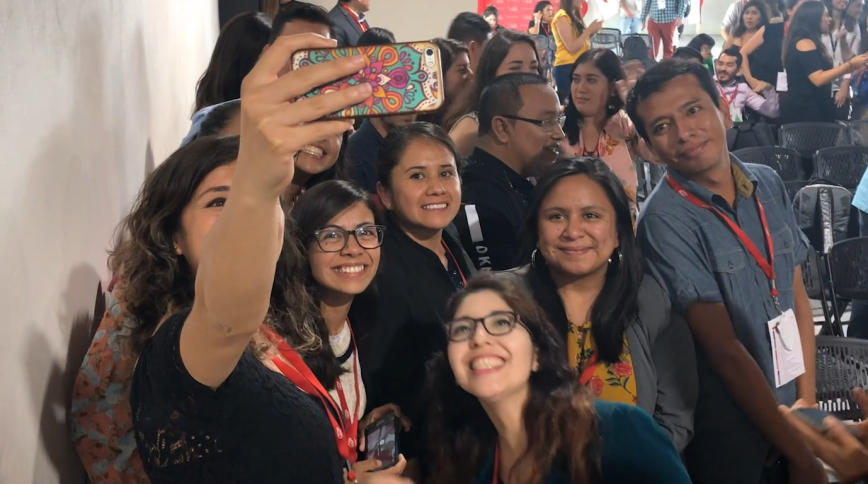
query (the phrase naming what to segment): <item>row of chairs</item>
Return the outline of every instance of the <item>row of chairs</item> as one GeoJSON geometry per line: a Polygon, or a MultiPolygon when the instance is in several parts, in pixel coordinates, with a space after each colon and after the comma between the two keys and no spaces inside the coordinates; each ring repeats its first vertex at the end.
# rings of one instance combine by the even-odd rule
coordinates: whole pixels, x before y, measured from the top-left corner
{"type": "MultiPolygon", "coordinates": [[[[855,191],[868,165],[868,146],[839,146],[818,149],[811,157],[813,172],[812,179],[831,182],[839,185],[851,191],[855,191]]],[[[759,164],[771,167],[777,172],[784,182],[795,182],[790,185],[796,190],[789,193],[793,199],[796,191],[807,185],[797,183],[808,181],[804,170],[801,153],[791,148],[772,146],[739,149],[732,153],[743,162],[759,164]]]]}
{"type": "Polygon", "coordinates": [[[858,420],[862,418],[862,413],[852,397],[851,390],[858,387],[868,387],[868,341],[844,337],[841,318],[843,308],[854,299],[868,299],[868,237],[847,239],[834,243],[827,253],[823,254],[811,248],[807,259],[802,265],[802,276],[809,298],[821,301],[824,317],[823,326],[816,340],[816,370],[817,400],[820,408],[843,420],[858,420]]]}
{"type": "Polygon", "coordinates": [[[653,39],[649,34],[638,33],[622,35],[620,29],[614,28],[602,28],[591,40],[591,48],[603,48],[611,50],[620,57],[623,55],[625,42],[630,38],[638,38],[642,40],[648,48],[651,60],[656,57],[653,39]]]}

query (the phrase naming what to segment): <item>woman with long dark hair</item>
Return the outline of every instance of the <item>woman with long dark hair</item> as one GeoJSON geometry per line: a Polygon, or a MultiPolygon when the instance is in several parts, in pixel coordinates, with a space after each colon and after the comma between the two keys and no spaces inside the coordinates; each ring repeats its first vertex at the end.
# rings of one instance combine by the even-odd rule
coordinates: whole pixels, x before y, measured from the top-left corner
{"type": "Polygon", "coordinates": [[[539,304],[543,307],[567,346],[570,365],[577,370],[581,383],[592,388],[598,398],[638,406],[654,417],[668,433],[679,451],[684,449],[692,435],[692,418],[698,391],[691,333],[685,321],[671,309],[668,299],[653,278],[645,277],[642,261],[633,233],[629,199],[620,181],[606,164],[598,158],[574,158],[556,162],[538,180],[528,211],[526,232],[535,249],[531,264],[518,270],[539,304]]]}
{"type": "Polygon", "coordinates": [[[444,115],[443,128],[447,129],[461,156],[469,156],[475,148],[479,126],[477,115],[482,92],[496,77],[509,73],[540,73],[540,60],[535,41],[529,35],[511,30],[505,30],[493,36],[486,45],[480,58],[472,85],[461,97],[452,103],[451,109],[444,115]]]}
{"type": "Polygon", "coordinates": [[[783,71],[782,50],[784,35],[784,29],[783,17],[772,14],[768,2],[754,0],[746,3],[737,25],[727,43],[727,47],[732,45],[740,47],[743,60],[741,71],[750,87],[759,92],[777,86],[778,75],[783,71]]]}
{"type": "Polygon", "coordinates": [[[552,23],[556,48],[554,63],[553,75],[556,85],[559,98],[563,104],[569,96],[570,88],[570,71],[571,67],[579,57],[590,48],[591,38],[603,28],[602,20],[597,20],[586,26],[580,14],[581,0],[561,0],[558,11],[554,15],[552,23]]]}
{"type": "Polygon", "coordinates": [[[621,180],[631,202],[631,211],[635,222],[638,215],[638,206],[636,196],[638,181],[633,157],[638,156],[649,161],[654,158],[637,134],[630,120],[623,111],[627,90],[625,75],[620,59],[610,49],[593,49],[580,56],[572,67],[571,76],[571,90],[565,110],[564,130],[566,137],[561,143],[561,152],[567,156],[590,156],[602,158],[621,180]]]}
{"type": "Polygon", "coordinates": [[[271,18],[265,14],[251,11],[239,14],[230,20],[223,28],[216,42],[209,65],[197,84],[194,114],[207,107],[240,98],[242,81],[256,63],[268,42],[271,35],[271,18]]]}
{"type": "Polygon", "coordinates": [[[864,54],[853,57],[848,62],[835,66],[829,53],[825,48],[821,37],[824,33],[828,33],[830,20],[825,6],[817,0],[810,0],[800,5],[796,10],[790,22],[784,44],[783,61],[787,75],[788,92],[781,103],[780,124],[800,122],[835,122],[835,104],[832,94],[832,83],[835,79],[864,67],[868,62],[868,55],[864,54]]]}
{"type": "Polygon", "coordinates": [[[446,345],[430,365],[429,382],[432,410],[428,421],[431,464],[434,482],[489,484],[493,482],[515,483],[584,484],[636,482],[651,484],[687,484],[690,480],[671,442],[647,414],[631,406],[591,399],[563,357],[563,347],[557,332],[515,275],[482,273],[473,278],[465,289],[451,299],[446,310],[446,345]]]}
{"type": "Polygon", "coordinates": [[[421,398],[426,363],[443,337],[441,325],[443,309],[450,296],[461,288],[474,271],[474,266],[464,251],[451,224],[460,208],[461,194],[459,167],[460,155],[444,130],[430,123],[416,122],[393,130],[387,135],[379,152],[378,192],[385,211],[386,235],[382,246],[383,258],[376,280],[377,297],[358,307],[373,321],[370,331],[359,340],[360,360],[370,405],[374,407],[395,403],[414,426],[401,442],[402,451],[408,460],[408,469],[412,472],[424,438],[420,432],[425,406],[421,398]]]}

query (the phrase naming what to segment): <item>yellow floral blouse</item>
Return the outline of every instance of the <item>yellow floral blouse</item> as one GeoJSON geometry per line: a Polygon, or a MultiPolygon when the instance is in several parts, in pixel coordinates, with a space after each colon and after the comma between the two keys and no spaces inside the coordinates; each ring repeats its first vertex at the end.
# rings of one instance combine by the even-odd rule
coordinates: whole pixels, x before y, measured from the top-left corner
{"type": "Polygon", "coordinates": [[[571,322],[569,326],[568,341],[568,347],[570,363],[578,372],[582,384],[590,387],[597,398],[604,401],[625,403],[633,405],[637,405],[637,393],[632,361],[625,334],[623,350],[620,361],[614,364],[609,364],[598,361],[595,342],[591,333],[591,323],[587,322],[580,326],[576,326],[571,322]]]}

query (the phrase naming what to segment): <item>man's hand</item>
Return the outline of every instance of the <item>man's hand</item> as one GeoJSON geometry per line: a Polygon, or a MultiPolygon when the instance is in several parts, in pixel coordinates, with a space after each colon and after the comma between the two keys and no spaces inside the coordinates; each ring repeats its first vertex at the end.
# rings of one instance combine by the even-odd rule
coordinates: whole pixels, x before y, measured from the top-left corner
{"type": "Polygon", "coordinates": [[[858,389],[853,392],[854,397],[862,410],[866,420],[858,424],[853,425],[848,429],[844,424],[834,417],[828,417],[824,422],[826,431],[821,433],[813,428],[785,407],[781,407],[781,411],[792,425],[796,428],[812,451],[822,460],[835,470],[842,483],[852,483],[868,475],[868,397],[863,389],[858,389]]]}

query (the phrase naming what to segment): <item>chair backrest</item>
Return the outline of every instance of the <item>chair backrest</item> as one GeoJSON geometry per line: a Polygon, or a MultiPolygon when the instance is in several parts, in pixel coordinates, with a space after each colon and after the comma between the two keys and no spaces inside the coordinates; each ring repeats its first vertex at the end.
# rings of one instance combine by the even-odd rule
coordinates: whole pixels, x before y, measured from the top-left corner
{"type": "Polygon", "coordinates": [[[868,146],[868,120],[858,120],[847,123],[850,130],[850,137],[853,144],[861,146],[868,146]]]}
{"type": "Polygon", "coordinates": [[[846,126],[835,123],[793,123],[779,127],[779,143],[782,147],[794,149],[803,157],[812,157],[820,149],[849,144],[849,130],[846,126]]]}
{"type": "Polygon", "coordinates": [[[593,36],[591,40],[591,48],[603,48],[611,50],[617,55],[621,55],[620,33],[617,34],[613,33],[604,33],[601,31],[593,36]]]}
{"type": "Polygon", "coordinates": [[[765,123],[740,123],[731,128],[726,131],[727,145],[729,151],[733,152],[748,148],[766,146],[770,147],[776,145],[776,141],[771,126],[765,123]]]}
{"type": "Polygon", "coordinates": [[[815,177],[833,181],[854,192],[868,166],[868,146],[844,146],[821,149],[814,155],[815,167],[815,177]]]}
{"type": "Polygon", "coordinates": [[[731,153],[743,162],[765,165],[770,167],[776,171],[783,181],[800,181],[803,177],[801,163],[801,158],[798,152],[792,149],[770,146],[740,149],[731,153]]]}
{"type": "Polygon", "coordinates": [[[852,195],[848,190],[840,186],[820,184],[811,184],[798,191],[793,201],[793,206],[797,224],[810,241],[811,245],[822,254],[828,253],[834,243],[847,237],[852,195]]]}
{"type": "Polygon", "coordinates": [[[841,420],[859,420],[863,418],[863,414],[852,397],[852,389],[868,386],[868,340],[830,336],[816,336],[816,373],[817,401],[820,408],[834,415],[841,420]]]}
{"type": "Polygon", "coordinates": [[[642,60],[655,58],[654,44],[653,40],[649,34],[640,34],[629,34],[621,37],[623,49],[624,57],[628,59],[633,59],[642,60]]]}
{"type": "Polygon", "coordinates": [[[859,237],[836,242],[831,248],[828,255],[828,262],[834,291],[837,296],[845,299],[868,300],[868,237],[859,237]]]}

